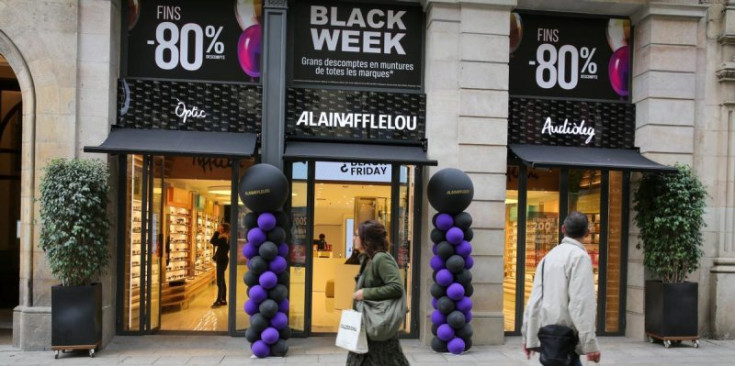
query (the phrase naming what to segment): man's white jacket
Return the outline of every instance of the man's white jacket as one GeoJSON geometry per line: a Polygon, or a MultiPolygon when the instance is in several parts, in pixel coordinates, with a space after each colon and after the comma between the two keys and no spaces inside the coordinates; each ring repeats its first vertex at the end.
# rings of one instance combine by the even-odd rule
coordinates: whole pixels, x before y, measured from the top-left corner
{"type": "Polygon", "coordinates": [[[578,333],[580,341],[575,351],[581,355],[599,351],[595,333],[596,329],[595,324],[597,307],[595,294],[593,269],[590,257],[582,244],[576,240],[565,237],[562,242],[550,251],[537,266],[531,294],[525,309],[521,331],[524,343],[528,349],[539,347],[538,329],[546,325],[555,324],[564,325],[575,329],[578,333]],[[542,296],[542,265],[544,265],[543,274],[543,299],[542,296]]]}

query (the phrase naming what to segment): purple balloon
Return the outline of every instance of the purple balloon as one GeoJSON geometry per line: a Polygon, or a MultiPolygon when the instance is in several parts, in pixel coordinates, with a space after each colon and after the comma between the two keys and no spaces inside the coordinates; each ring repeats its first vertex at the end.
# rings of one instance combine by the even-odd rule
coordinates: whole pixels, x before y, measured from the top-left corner
{"type": "Polygon", "coordinates": [[[258,247],[264,242],[265,242],[267,237],[265,233],[260,228],[256,227],[249,230],[247,234],[247,238],[248,242],[257,247],[258,247]]]}
{"type": "Polygon", "coordinates": [[[445,269],[442,269],[437,272],[436,277],[436,283],[442,286],[449,286],[454,280],[454,278],[452,274],[449,270],[445,269]]]}
{"type": "Polygon", "coordinates": [[[464,288],[461,284],[457,283],[453,283],[448,287],[447,292],[447,296],[451,299],[457,301],[463,299],[465,292],[464,288]]]}
{"type": "Polygon", "coordinates": [[[277,256],[269,263],[269,267],[271,271],[277,274],[284,272],[287,267],[287,263],[285,259],[281,256],[277,256]]]}
{"type": "Polygon", "coordinates": [[[431,320],[433,324],[442,325],[442,324],[446,324],[446,316],[443,314],[438,310],[434,310],[431,315],[431,320]]]}
{"type": "Polygon", "coordinates": [[[248,293],[249,295],[249,299],[256,303],[257,304],[259,304],[267,298],[267,291],[260,285],[256,285],[251,288],[250,289],[248,293]]]}
{"type": "Polygon", "coordinates": [[[463,240],[462,242],[455,247],[455,253],[461,256],[465,259],[471,254],[472,250],[472,246],[469,241],[463,240]]]}
{"type": "Polygon", "coordinates": [[[437,216],[435,224],[437,228],[443,231],[446,231],[453,226],[454,222],[453,218],[450,214],[442,213],[437,216]]]}
{"type": "Polygon", "coordinates": [[[438,300],[437,299],[432,297],[431,304],[432,302],[432,307],[435,309],[437,309],[437,304],[438,300]]]}
{"type": "Polygon", "coordinates": [[[265,289],[270,289],[274,288],[277,284],[277,278],[276,274],[271,271],[266,271],[260,275],[259,280],[260,286],[261,286],[265,289]]]}
{"type": "Polygon", "coordinates": [[[269,345],[273,344],[277,342],[279,338],[279,334],[277,330],[276,329],[272,327],[267,327],[261,334],[261,338],[265,343],[269,345]]]}
{"type": "Polygon", "coordinates": [[[434,271],[438,271],[445,268],[445,266],[444,261],[439,257],[440,256],[434,255],[430,261],[430,265],[431,267],[434,271]]]}
{"type": "Polygon", "coordinates": [[[261,340],[258,340],[251,345],[251,349],[254,355],[259,358],[263,358],[267,357],[270,353],[270,348],[267,343],[261,340]]]}
{"type": "Polygon", "coordinates": [[[462,312],[466,315],[472,308],[472,302],[470,298],[465,296],[460,300],[456,303],[456,308],[462,312]]]}
{"type": "Polygon", "coordinates": [[[468,256],[465,260],[465,268],[469,270],[470,269],[472,268],[474,264],[474,260],[472,256],[468,256]]]}
{"type": "Polygon", "coordinates": [[[464,239],[464,235],[463,231],[459,228],[457,227],[453,227],[448,230],[446,234],[446,238],[448,242],[454,245],[457,245],[461,243],[464,239]]]}
{"type": "Polygon", "coordinates": [[[616,50],[611,57],[608,66],[609,77],[611,86],[618,95],[622,97],[627,97],[630,91],[628,83],[630,72],[630,53],[629,46],[623,46],[616,50]]]}
{"type": "Polygon", "coordinates": [[[432,247],[432,253],[435,255],[439,254],[438,253],[438,246],[437,244],[433,244],[432,247]]]}
{"type": "Polygon", "coordinates": [[[447,324],[443,324],[438,327],[437,332],[437,337],[443,341],[447,342],[448,341],[455,337],[455,332],[453,328],[447,324]]]}
{"type": "Polygon", "coordinates": [[[256,314],[259,310],[259,306],[258,302],[254,301],[253,299],[249,299],[244,305],[244,310],[247,314],[252,316],[252,315],[256,314]]]}
{"type": "Polygon", "coordinates": [[[242,252],[243,256],[247,258],[248,260],[259,254],[259,248],[252,244],[248,243],[246,243],[243,247],[242,252]]]}
{"type": "Polygon", "coordinates": [[[279,312],[281,312],[287,314],[289,313],[289,301],[288,299],[284,299],[284,300],[280,302],[279,307],[279,312]]]}
{"type": "Polygon", "coordinates": [[[472,314],[471,310],[464,313],[463,313],[465,316],[465,322],[468,323],[472,320],[472,314]]]}
{"type": "Polygon", "coordinates": [[[260,77],[260,68],[262,29],[261,24],[254,24],[243,31],[239,38],[237,45],[237,53],[240,65],[243,71],[250,77],[260,77]]]}
{"type": "Polygon", "coordinates": [[[460,354],[464,351],[466,346],[464,340],[458,337],[455,337],[455,338],[449,341],[447,345],[448,350],[453,354],[460,354]]]}
{"type": "Polygon", "coordinates": [[[276,220],[275,216],[271,213],[267,212],[264,212],[259,215],[257,220],[258,226],[261,230],[266,231],[266,232],[272,230],[276,225],[276,220]]]}
{"type": "Polygon", "coordinates": [[[270,321],[270,325],[274,328],[280,330],[284,328],[288,325],[288,318],[286,314],[282,312],[278,312],[270,321]]]}
{"type": "Polygon", "coordinates": [[[287,258],[289,254],[289,245],[286,243],[281,243],[278,248],[279,254],[282,257],[287,258]]]}

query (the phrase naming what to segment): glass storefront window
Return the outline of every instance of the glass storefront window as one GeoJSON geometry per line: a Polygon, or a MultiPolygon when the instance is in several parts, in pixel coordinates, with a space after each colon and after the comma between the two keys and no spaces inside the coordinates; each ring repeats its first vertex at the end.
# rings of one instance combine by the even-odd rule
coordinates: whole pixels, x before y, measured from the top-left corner
{"type": "Polygon", "coordinates": [[[619,171],[611,171],[609,177],[608,217],[606,270],[607,270],[605,315],[605,331],[611,333],[620,332],[621,283],[623,274],[621,266],[622,266],[623,227],[624,213],[623,208],[624,204],[623,191],[624,174],[619,171]]]}
{"type": "Polygon", "coordinates": [[[571,169],[569,173],[569,212],[578,211],[586,215],[589,223],[589,235],[585,238],[584,245],[591,259],[593,267],[595,282],[595,288],[596,294],[598,289],[599,269],[599,262],[601,247],[601,199],[602,172],[598,170],[581,170],[571,169]]]}
{"type": "MultiPolygon", "coordinates": [[[[411,309],[412,287],[411,253],[413,253],[413,224],[414,217],[410,214],[414,211],[415,187],[414,175],[416,170],[414,166],[400,166],[399,190],[398,235],[397,240],[392,244],[396,246],[395,254],[396,258],[406,291],[409,314],[411,309]]],[[[404,327],[404,332],[410,333],[410,317],[407,315],[404,327]]]]}
{"type": "Polygon", "coordinates": [[[504,268],[503,291],[503,300],[504,330],[508,332],[515,332],[516,296],[517,271],[518,215],[518,175],[521,169],[517,166],[508,166],[506,184],[505,217],[505,245],[504,268]]]}
{"type": "Polygon", "coordinates": [[[308,163],[299,162],[292,165],[291,201],[291,208],[290,253],[289,252],[290,274],[289,301],[290,306],[289,325],[295,331],[305,331],[306,278],[306,255],[309,247],[308,242],[307,195],[308,163]]]}
{"type": "Polygon", "coordinates": [[[126,205],[126,224],[124,249],[125,261],[125,267],[123,273],[124,280],[123,307],[123,331],[140,331],[140,306],[142,251],[142,227],[143,219],[142,215],[143,163],[143,157],[139,155],[129,155],[127,160],[126,205]]]}
{"type": "Polygon", "coordinates": [[[546,254],[559,243],[560,223],[560,202],[559,198],[560,190],[559,184],[560,180],[560,171],[556,169],[528,169],[527,180],[526,214],[525,233],[525,273],[523,277],[524,285],[524,307],[528,300],[532,287],[537,265],[546,254]]]}

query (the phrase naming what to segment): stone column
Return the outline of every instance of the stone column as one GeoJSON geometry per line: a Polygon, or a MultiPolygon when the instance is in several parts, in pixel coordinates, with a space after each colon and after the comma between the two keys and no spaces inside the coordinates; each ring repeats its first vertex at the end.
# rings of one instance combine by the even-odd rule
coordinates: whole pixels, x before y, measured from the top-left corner
{"type": "MultiPolygon", "coordinates": [[[[472,269],[474,290],[473,301],[474,345],[500,344],[504,341],[502,308],[503,294],[504,212],[507,141],[509,32],[510,13],[517,0],[457,1],[441,1],[425,0],[426,24],[425,80],[427,99],[427,135],[429,142],[429,157],[440,162],[438,167],[429,169],[425,181],[437,170],[448,167],[454,167],[464,171],[472,178],[475,190],[474,200],[467,210],[473,217],[473,255],[476,263],[472,269]]],[[[423,281],[421,291],[421,340],[428,345],[432,337],[429,316],[432,310],[429,291],[430,281],[423,281]]],[[[426,203],[423,209],[424,230],[422,243],[429,243],[428,228],[432,227],[431,218],[436,212],[426,203]]],[[[431,278],[430,258],[431,250],[426,244],[422,250],[422,278],[431,278]]]]}
{"type": "Polygon", "coordinates": [[[710,161],[713,168],[712,174],[715,180],[712,184],[716,190],[711,190],[712,200],[716,203],[713,208],[716,218],[712,225],[718,228],[714,258],[709,281],[712,295],[710,306],[710,318],[712,336],[721,339],[735,339],[735,2],[731,1],[721,10],[725,14],[721,20],[721,32],[717,40],[720,48],[719,68],[715,73],[719,85],[720,105],[711,107],[720,115],[714,115],[713,122],[708,128],[705,138],[718,148],[711,151],[710,161]]]}
{"type": "Polygon", "coordinates": [[[286,46],[287,24],[287,9],[288,5],[286,0],[268,0],[264,2],[263,29],[263,63],[262,67],[263,101],[262,135],[261,139],[262,149],[262,162],[270,164],[283,170],[283,154],[285,130],[286,84],[286,46]]]}
{"type": "MultiPolygon", "coordinates": [[[[635,27],[634,46],[632,102],[636,104],[636,145],[646,157],[663,164],[671,164],[678,162],[690,165],[694,163],[695,151],[695,141],[698,71],[700,51],[700,38],[703,27],[701,23],[706,12],[706,5],[673,4],[652,2],[632,16],[632,22],[635,27]]],[[[644,285],[646,277],[644,271],[642,250],[636,249],[638,234],[636,226],[630,223],[629,254],[627,281],[626,336],[640,339],[644,338],[644,285]]],[[[631,208],[630,217],[634,217],[635,213],[631,208]]],[[[700,294],[705,293],[700,283],[700,294]]]]}

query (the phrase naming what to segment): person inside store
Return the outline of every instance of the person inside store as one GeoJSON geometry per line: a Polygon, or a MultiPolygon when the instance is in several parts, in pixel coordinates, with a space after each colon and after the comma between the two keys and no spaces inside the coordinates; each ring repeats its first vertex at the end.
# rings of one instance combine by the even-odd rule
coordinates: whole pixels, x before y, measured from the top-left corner
{"type": "Polygon", "coordinates": [[[319,235],[319,240],[315,239],[313,243],[316,250],[323,251],[327,249],[327,243],[325,239],[325,234],[321,233],[319,235]]]}
{"type": "Polygon", "coordinates": [[[216,308],[227,304],[226,297],[226,288],[225,271],[227,268],[229,261],[229,255],[230,245],[229,241],[230,227],[229,223],[221,223],[210,240],[210,243],[214,245],[215,249],[215,253],[213,259],[216,264],[216,277],[218,292],[216,301],[213,303],[212,308],[216,308]]]}
{"type": "MultiPolygon", "coordinates": [[[[354,249],[360,252],[363,259],[357,279],[356,291],[353,295],[353,300],[391,301],[402,297],[405,292],[397,264],[390,254],[388,254],[389,245],[385,226],[376,220],[368,220],[359,225],[358,232],[354,239],[354,249]]],[[[390,339],[384,341],[374,341],[368,338],[368,352],[363,355],[349,351],[346,366],[408,366],[409,363],[403,352],[398,339],[398,330],[390,339]]]]}
{"type": "Polygon", "coordinates": [[[531,294],[524,312],[522,327],[522,349],[529,359],[534,350],[538,350],[541,345],[538,334],[542,327],[555,324],[572,328],[578,339],[573,357],[573,365],[582,365],[578,355],[586,355],[589,361],[600,362],[601,354],[597,340],[595,322],[597,309],[594,285],[593,267],[590,257],[582,243],[589,233],[587,216],[575,210],[567,216],[561,229],[564,237],[560,244],[551,249],[537,266],[531,294]]]}

